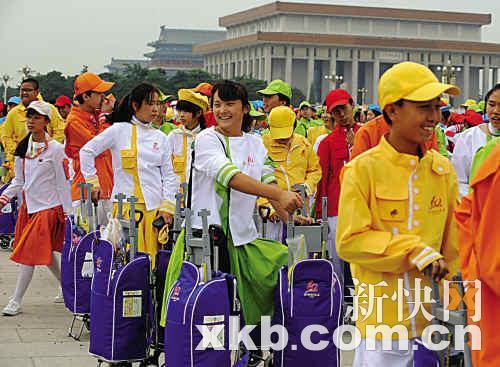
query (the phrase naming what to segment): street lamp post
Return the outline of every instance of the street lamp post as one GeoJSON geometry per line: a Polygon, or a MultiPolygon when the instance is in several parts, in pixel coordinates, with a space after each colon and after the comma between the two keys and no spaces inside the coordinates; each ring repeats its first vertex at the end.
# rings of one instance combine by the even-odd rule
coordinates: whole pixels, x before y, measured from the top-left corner
{"type": "Polygon", "coordinates": [[[325,79],[330,81],[330,82],[334,83],[335,87],[335,89],[337,89],[344,79],[343,75],[339,75],[333,74],[331,75],[325,75],[324,77],[325,79]]]}
{"type": "MultiPolygon", "coordinates": [[[[448,59],[445,65],[439,66],[436,68],[438,72],[441,72],[441,79],[442,83],[455,85],[456,83],[456,73],[462,71],[461,67],[452,65],[451,61],[452,60],[448,59]]],[[[450,104],[452,104],[452,100],[450,95],[450,104]]]]}
{"type": "Polygon", "coordinates": [[[368,92],[367,88],[363,87],[363,88],[358,89],[358,93],[361,93],[361,105],[364,105],[365,101],[365,97],[368,92]]]}
{"type": "Polygon", "coordinates": [[[4,103],[7,103],[7,96],[8,82],[10,78],[10,76],[6,74],[5,73],[2,77],[4,88],[3,99],[4,103]]]}

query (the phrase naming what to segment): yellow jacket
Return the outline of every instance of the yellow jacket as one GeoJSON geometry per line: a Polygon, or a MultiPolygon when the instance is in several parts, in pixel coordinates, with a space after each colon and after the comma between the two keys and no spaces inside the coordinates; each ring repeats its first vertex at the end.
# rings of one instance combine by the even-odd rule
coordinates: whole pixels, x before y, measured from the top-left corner
{"type": "MultiPolygon", "coordinates": [[[[1,141],[4,147],[7,161],[13,162],[13,155],[18,143],[27,135],[26,120],[26,107],[21,103],[12,109],[8,114],[5,121],[2,125],[1,130],[1,141]]],[[[57,110],[55,106],[51,105],[52,114],[50,123],[47,128],[50,136],[62,144],[64,139],[64,121],[57,110]]]]}
{"type": "MultiPolygon", "coordinates": [[[[352,275],[359,282],[355,289],[359,301],[358,308],[368,308],[368,297],[368,288],[362,286],[372,285],[376,296],[389,296],[382,301],[381,320],[377,321],[377,305],[370,315],[358,317],[357,326],[365,338],[367,325],[402,325],[407,328],[409,337],[413,337],[410,324],[407,297],[398,297],[405,317],[398,321],[398,299],[392,300],[398,289],[398,279],[403,279],[404,272],[408,274],[411,289],[415,288],[415,278],[422,278],[422,286],[428,286],[429,282],[421,271],[434,261],[443,257],[450,268],[450,275],[456,274],[459,265],[457,231],[452,215],[459,198],[456,174],[450,162],[434,150],[429,150],[420,161],[417,156],[399,153],[383,138],[379,145],[357,157],[346,165],[343,172],[336,237],[336,248],[340,257],[351,264],[352,275]],[[384,280],[388,286],[374,286],[384,280]]],[[[423,328],[430,324],[417,307],[419,312],[416,318],[417,335],[421,335],[423,328]]],[[[425,309],[430,312],[430,304],[425,304],[425,309]]],[[[397,334],[393,334],[393,339],[397,339],[397,334]]],[[[382,337],[377,333],[377,340],[382,337]]]]}
{"type": "Polygon", "coordinates": [[[318,137],[322,135],[329,134],[331,131],[324,125],[320,125],[322,126],[313,126],[308,129],[307,134],[307,139],[313,147],[318,137]]]}
{"type": "Polygon", "coordinates": [[[275,174],[279,187],[285,190],[291,190],[295,184],[305,184],[307,195],[310,196],[316,192],[317,185],[321,177],[322,173],[317,155],[314,152],[312,146],[305,137],[294,133],[289,151],[287,151],[285,146],[275,143],[270,134],[262,137],[264,145],[268,151],[268,155],[276,165],[275,174]]]}

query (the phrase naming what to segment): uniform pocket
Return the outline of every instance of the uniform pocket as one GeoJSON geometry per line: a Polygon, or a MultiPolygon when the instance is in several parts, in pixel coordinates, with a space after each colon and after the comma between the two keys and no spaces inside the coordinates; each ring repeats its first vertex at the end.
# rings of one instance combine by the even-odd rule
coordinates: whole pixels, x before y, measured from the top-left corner
{"type": "Polygon", "coordinates": [[[181,156],[173,155],[172,158],[173,169],[176,174],[178,175],[182,174],[185,170],[186,165],[186,161],[185,157],[181,156]]]}
{"type": "Polygon", "coordinates": [[[387,190],[378,190],[375,194],[376,196],[378,211],[381,220],[388,221],[401,222],[407,220],[408,204],[408,193],[405,191],[397,192],[397,190],[393,191],[387,190]]]}
{"type": "Polygon", "coordinates": [[[120,151],[122,167],[125,170],[131,170],[137,168],[137,157],[134,151],[129,149],[125,149],[120,151]]]}

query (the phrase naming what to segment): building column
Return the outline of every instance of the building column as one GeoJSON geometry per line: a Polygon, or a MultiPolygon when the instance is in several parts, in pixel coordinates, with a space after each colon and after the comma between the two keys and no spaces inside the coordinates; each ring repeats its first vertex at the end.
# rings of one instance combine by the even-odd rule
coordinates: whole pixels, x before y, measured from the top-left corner
{"type": "Polygon", "coordinates": [[[266,46],[264,49],[264,61],[265,65],[264,72],[264,78],[268,83],[271,81],[272,75],[272,63],[271,46],[266,46]]]}
{"type": "Polygon", "coordinates": [[[483,85],[482,90],[481,97],[484,97],[490,88],[490,84],[489,80],[490,74],[490,68],[489,57],[486,57],[486,61],[483,67],[483,85]]]}
{"type": "Polygon", "coordinates": [[[285,80],[288,84],[292,85],[292,60],[293,62],[292,55],[292,47],[287,45],[286,50],[285,70],[285,80]]]}
{"type": "Polygon", "coordinates": [[[498,79],[499,74],[498,73],[499,69],[495,67],[494,69],[493,67],[492,82],[492,86],[495,86],[498,82],[499,84],[499,77],[498,79]]]}
{"type": "Polygon", "coordinates": [[[307,72],[306,85],[307,85],[306,98],[309,101],[310,97],[312,85],[314,81],[314,48],[310,47],[308,50],[307,72]]]}
{"type": "Polygon", "coordinates": [[[255,54],[255,50],[253,50],[252,60],[253,58],[252,66],[253,70],[252,71],[252,77],[256,79],[259,79],[258,66],[258,60],[255,54]]]}
{"type": "Polygon", "coordinates": [[[357,101],[358,93],[358,71],[359,67],[358,54],[358,50],[354,48],[353,53],[351,67],[352,67],[351,72],[351,96],[355,99],[356,103],[360,103],[357,101]]]}
{"type": "Polygon", "coordinates": [[[460,97],[463,102],[464,102],[467,97],[470,93],[471,92],[470,87],[470,56],[466,54],[464,59],[465,59],[463,71],[463,83],[464,83],[462,92],[460,97]]]}
{"type": "Polygon", "coordinates": [[[380,61],[379,59],[375,59],[373,65],[373,74],[372,87],[373,93],[372,91],[373,99],[372,103],[378,104],[378,84],[380,76],[380,61]]]}

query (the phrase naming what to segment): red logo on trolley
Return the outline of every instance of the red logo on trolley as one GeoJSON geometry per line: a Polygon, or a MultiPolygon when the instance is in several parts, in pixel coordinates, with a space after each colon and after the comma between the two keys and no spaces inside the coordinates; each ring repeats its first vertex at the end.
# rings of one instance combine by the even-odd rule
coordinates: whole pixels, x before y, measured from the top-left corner
{"type": "Polygon", "coordinates": [[[304,295],[306,297],[313,298],[318,297],[320,296],[319,291],[319,284],[313,281],[314,280],[309,280],[311,281],[308,281],[304,295]]]}

